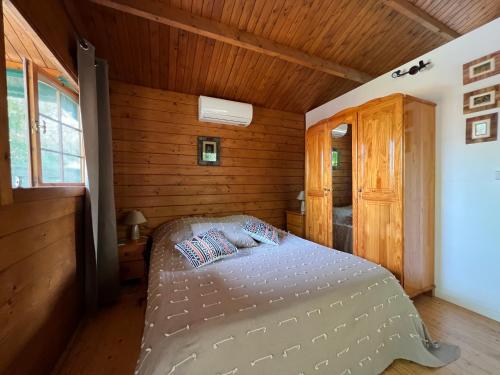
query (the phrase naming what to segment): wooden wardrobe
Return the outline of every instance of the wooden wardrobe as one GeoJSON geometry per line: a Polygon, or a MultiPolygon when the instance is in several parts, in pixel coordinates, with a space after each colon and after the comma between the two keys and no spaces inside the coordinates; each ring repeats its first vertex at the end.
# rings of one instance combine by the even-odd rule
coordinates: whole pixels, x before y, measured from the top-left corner
{"type": "Polygon", "coordinates": [[[435,104],[424,100],[401,94],[395,94],[382,98],[373,100],[361,106],[345,110],[309,128],[306,134],[306,238],[329,247],[333,244],[333,222],[331,156],[331,131],[340,124],[347,123],[352,127],[353,219],[353,253],[383,266],[390,270],[399,280],[410,297],[434,289],[434,213],[435,135],[435,104]]]}

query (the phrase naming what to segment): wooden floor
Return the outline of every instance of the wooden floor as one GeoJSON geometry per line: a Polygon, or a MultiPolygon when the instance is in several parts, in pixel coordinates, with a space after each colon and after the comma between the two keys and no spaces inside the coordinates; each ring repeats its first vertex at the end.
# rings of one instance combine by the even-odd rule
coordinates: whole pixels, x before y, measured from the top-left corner
{"type": "MultiPolygon", "coordinates": [[[[79,374],[92,375],[123,375],[132,374],[136,363],[144,319],[145,301],[143,300],[144,290],[142,286],[129,286],[123,291],[120,304],[101,310],[96,317],[83,323],[72,344],[55,372],[57,374],[75,375],[79,374]]],[[[432,374],[437,375],[500,375],[500,324],[457,306],[434,297],[422,295],[416,298],[415,303],[433,338],[459,345],[462,353],[460,359],[445,367],[437,369],[429,369],[404,360],[398,360],[383,374],[394,375],[432,374]]]]}

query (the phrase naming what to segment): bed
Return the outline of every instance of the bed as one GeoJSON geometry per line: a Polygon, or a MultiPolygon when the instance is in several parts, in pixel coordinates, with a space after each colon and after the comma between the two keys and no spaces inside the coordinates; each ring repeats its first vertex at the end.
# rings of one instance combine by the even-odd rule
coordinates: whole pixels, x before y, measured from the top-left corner
{"type": "Polygon", "coordinates": [[[352,205],[348,206],[337,206],[333,208],[333,224],[334,236],[333,236],[336,249],[352,254],[353,252],[353,246],[352,227],[353,223],[352,214],[352,205]]]}
{"type": "MultiPolygon", "coordinates": [[[[197,269],[191,267],[187,261],[173,248],[174,244],[191,236],[190,223],[210,221],[206,218],[188,218],[174,221],[164,225],[155,233],[150,267],[147,308],[141,350],[135,373],[139,375],[162,374],[260,374],[339,374],[379,374],[395,359],[403,358],[431,367],[442,366],[459,357],[459,349],[451,345],[434,343],[429,337],[417,311],[392,274],[382,267],[355,256],[326,248],[282,231],[280,246],[265,245],[241,250],[235,255],[197,269]]],[[[238,215],[216,220],[231,222],[243,222],[248,216],[238,215]]]]}

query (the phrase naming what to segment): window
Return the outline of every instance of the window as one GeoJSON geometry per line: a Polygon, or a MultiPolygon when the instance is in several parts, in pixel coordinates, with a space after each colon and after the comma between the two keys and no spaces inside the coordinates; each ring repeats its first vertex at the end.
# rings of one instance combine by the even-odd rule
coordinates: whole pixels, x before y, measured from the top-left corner
{"type": "Polygon", "coordinates": [[[78,105],[74,99],[46,81],[38,80],[38,110],[39,114],[38,123],[41,157],[41,183],[82,183],[83,160],[82,153],[82,138],[78,112],[78,105]]]}
{"type": "Polygon", "coordinates": [[[9,137],[11,152],[12,187],[23,187],[53,185],[83,184],[84,166],[82,132],[79,116],[78,96],[73,91],[42,71],[33,67],[33,69],[7,69],[8,108],[9,120],[9,137]],[[32,77],[25,77],[24,72],[31,72],[32,77]],[[35,120],[30,127],[30,116],[35,120]],[[26,82],[33,82],[30,87],[26,82]]]}

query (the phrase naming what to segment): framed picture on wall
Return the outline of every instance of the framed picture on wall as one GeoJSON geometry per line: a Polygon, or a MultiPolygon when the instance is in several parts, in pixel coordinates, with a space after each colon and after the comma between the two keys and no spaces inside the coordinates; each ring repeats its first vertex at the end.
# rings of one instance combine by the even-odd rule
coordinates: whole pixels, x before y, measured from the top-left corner
{"type": "Polygon", "coordinates": [[[485,115],[473,117],[466,120],[466,144],[488,142],[497,140],[498,120],[498,115],[499,114],[495,113],[485,115]]]}
{"type": "Polygon", "coordinates": [[[493,53],[474,60],[468,63],[463,65],[463,85],[467,84],[492,76],[500,73],[500,50],[493,53]]]}
{"type": "Polygon", "coordinates": [[[198,136],[198,165],[207,166],[220,166],[220,137],[212,137],[198,136]]]}
{"type": "Polygon", "coordinates": [[[486,110],[496,108],[500,106],[500,84],[469,92],[464,94],[463,110],[464,114],[466,114],[486,110]]]}

